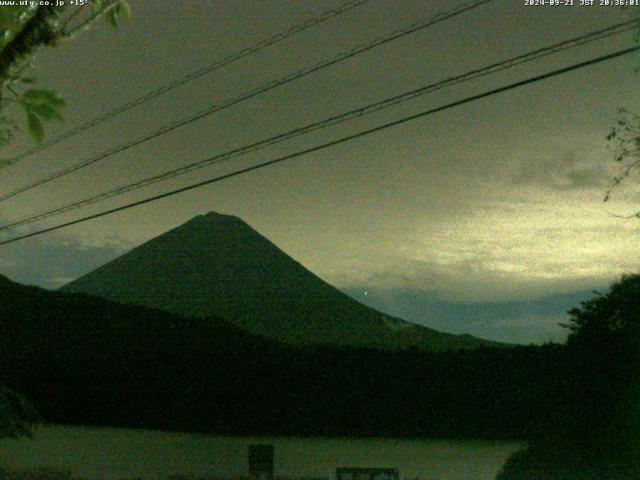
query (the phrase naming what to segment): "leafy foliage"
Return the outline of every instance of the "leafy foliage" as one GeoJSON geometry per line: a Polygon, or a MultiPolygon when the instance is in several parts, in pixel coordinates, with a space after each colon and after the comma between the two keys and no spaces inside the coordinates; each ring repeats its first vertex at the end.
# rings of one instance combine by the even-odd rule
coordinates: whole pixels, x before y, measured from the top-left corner
{"type": "Polygon", "coordinates": [[[640,346],[640,274],[622,276],[621,280],[612,284],[608,293],[604,294],[599,293],[591,300],[582,303],[581,308],[575,308],[569,311],[570,323],[565,326],[571,330],[569,344],[580,344],[585,343],[602,347],[622,343],[635,346],[640,346]]]}
{"type": "MultiPolygon", "coordinates": [[[[10,144],[20,130],[10,111],[12,105],[17,105],[24,111],[27,131],[31,138],[37,142],[42,142],[45,133],[44,124],[53,120],[62,121],[60,110],[65,104],[58,92],[44,89],[32,89],[21,93],[20,84],[34,84],[36,79],[25,75],[30,68],[32,57],[41,45],[56,46],[60,41],[74,38],[78,33],[84,31],[100,16],[104,16],[107,22],[115,28],[131,16],[131,9],[125,0],[92,0],[88,5],[80,6],[52,7],[54,6],[5,7],[0,18],[0,62],[3,66],[0,70],[0,147],[10,144]],[[90,12],[83,17],[83,13],[90,4],[90,12]]],[[[0,168],[4,165],[0,159],[0,168]]]]}
{"type": "MultiPolygon", "coordinates": [[[[19,130],[17,123],[9,116],[5,114],[0,114],[0,147],[4,146],[12,142],[15,137],[15,131],[19,130]]],[[[0,160],[0,167],[4,166],[3,165],[3,160],[0,160]]]]}
{"type": "MultiPolygon", "coordinates": [[[[619,167],[619,173],[613,178],[612,185],[605,195],[605,201],[609,200],[614,189],[626,179],[634,174],[640,172],[640,115],[623,108],[619,110],[620,117],[615,125],[607,136],[607,140],[613,144],[614,150],[614,161],[618,163],[619,167]]],[[[640,217],[640,211],[631,216],[640,217]]]]}
{"type": "MultiPolygon", "coordinates": [[[[611,186],[606,193],[604,199],[605,202],[611,198],[612,191],[625,180],[635,173],[640,173],[640,115],[620,107],[618,120],[607,136],[607,140],[613,144],[615,149],[614,160],[619,164],[619,173],[613,178],[611,186]]],[[[640,44],[640,28],[637,28],[635,36],[635,42],[640,44]]],[[[627,218],[640,218],[640,211],[627,216],[627,218]]],[[[640,14],[635,13],[636,18],[640,18],[640,14]]],[[[636,73],[640,72],[640,67],[637,67],[636,73]]],[[[627,6],[622,9],[630,9],[627,6]]]]}
{"type": "Polygon", "coordinates": [[[495,480],[637,480],[640,469],[640,462],[627,452],[612,453],[605,463],[595,452],[586,452],[570,444],[548,445],[542,447],[536,444],[515,453],[509,458],[495,480]]]}
{"type": "Polygon", "coordinates": [[[106,21],[115,29],[117,29],[122,20],[128,20],[131,16],[131,11],[130,7],[127,2],[123,1],[119,1],[114,4],[114,6],[107,11],[105,17],[106,21]]]}
{"type": "Polygon", "coordinates": [[[13,438],[17,438],[23,436],[30,436],[32,426],[39,421],[39,417],[36,411],[30,403],[22,396],[4,387],[0,387],[0,438],[8,437],[13,438]]]}
{"type": "Polygon", "coordinates": [[[59,110],[66,103],[58,93],[50,90],[40,89],[29,89],[20,98],[20,105],[25,112],[29,134],[36,142],[41,142],[44,136],[43,121],[48,121],[55,120],[62,122],[63,118],[59,110]]]}
{"type": "Polygon", "coordinates": [[[606,294],[597,293],[594,298],[569,311],[570,322],[565,326],[571,330],[567,346],[567,361],[571,372],[568,379],[573,385],[570,401],[560,406],[550,417],[554,429],[544,429],[537,435],[530,437],[530,447],[510,458],[498,480],[522,480],[542,478],[553,480],[566,480],[578,478],[589,480],[614,478],[618,480],[636,480],[640,475],[640,274],[624,276],[612,285],[606,294]]]}
{"type": "Polygon", "coordinates": [[[0,48],[3,48],[12,41],[15,36],[22,28],[27,21],[32,17],[36,10],[36,8],[32,6],[18,6],[8,7],[4,6],[2,10],[2,15],[0,15],[0,48]]]}

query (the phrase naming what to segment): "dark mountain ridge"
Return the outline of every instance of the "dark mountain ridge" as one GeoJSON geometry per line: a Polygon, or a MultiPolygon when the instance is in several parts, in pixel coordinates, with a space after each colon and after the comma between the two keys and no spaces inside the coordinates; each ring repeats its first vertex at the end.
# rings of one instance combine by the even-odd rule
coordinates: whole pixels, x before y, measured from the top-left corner
{"type": "Polygon", "coordinates": [[[144,305],[178,314],[198,316],[214,315],[225,318],[249,332],[292,344],[301,345],[325,344],[398,350],[414,347],[434,351],[476,347],[492,343],[467,335],[455,335],[440,332],[387,315],[360,304],[310,272],[239,218],[213,212],[196,218],[147,242],[88,274],[62,287],[61,291],[82,292],[119,302],[144,305]]]}
{"type": "Polygon", "coordinates": [[[332,435],[372,435],[465,438],[521,438],[530,427],[532,418],[544,418],[566,386],[558,374],[567,364],[559,347],[484,348],[428,353],[416,349],[396,352],[362,348],[290,346],[249,334],[217,317],[183,317],[147,307],[120,304],[87,295],[48,291],[40,288],[23,286],[0,277],[0,383],[25,395],[48,422],[130,427],[227,434],[332,435]],[[550,388],[554,395],[544,395],[550,388]]]}

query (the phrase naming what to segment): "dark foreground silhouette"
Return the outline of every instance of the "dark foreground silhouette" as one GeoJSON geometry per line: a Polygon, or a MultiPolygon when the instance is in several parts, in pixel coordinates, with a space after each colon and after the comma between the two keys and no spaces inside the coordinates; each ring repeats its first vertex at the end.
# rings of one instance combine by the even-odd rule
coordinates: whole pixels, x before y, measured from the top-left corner
{"type": "Polygon", "coordinates": [[[30,398],[46,421],[75,424],[154,428],[183,431],[235,434],[394,436],[489,439],[524,439],[530,447],[508,459],[499,480],[638,479],[640,472],[639,350],[640,340],[640,276],[630,276],[613,285],[611,291],[570,312],[571,335],[567,344],[427,353],[418,349],[398,351],[328,347],[303,348],[286,345],[249,334],[222,319],[182,317],[143,307],[122,305],[80,294],[70,294],[25,287],[0,277],[1,363],[0,382],[30,398]]]}
{"type": "Polygon", "coordinates": [[[2,278],[0,312],[2,369],[0,381],[29,398],[47,422],[137,427],[199,432],[331,435],[381,435],[502,439],[530,438],[562,406],[572,405],[578,395],[573,382],[574,367],[564,346],[494,348],[434,353],[411,350],[393,352],[369,349],[328,348],[293,348],[246,333],[221,319],[180,317],[148,308],[121,305],[83,295],[54,292],[22,286],[2,278]]]}
{"type": "MultiPolygon", "coordinates": [[[[566,346],[567,361],[570,369],[565,379],[572,394],[567,402],[559,402],[550,416],[544,420],[539,420],[539,427],[529,438],[529,448],[512,456],[499,476],[498,480],[532,480],[536,479],[555,480],[638,480],[640,473],[640,275],[630,275],[613,284],[607,293],[598,295],[569,312],[569,327],[572,331],[566,346]]],[[[554,390],[548,390],[547,395],[554,395],[554,390]]]]}

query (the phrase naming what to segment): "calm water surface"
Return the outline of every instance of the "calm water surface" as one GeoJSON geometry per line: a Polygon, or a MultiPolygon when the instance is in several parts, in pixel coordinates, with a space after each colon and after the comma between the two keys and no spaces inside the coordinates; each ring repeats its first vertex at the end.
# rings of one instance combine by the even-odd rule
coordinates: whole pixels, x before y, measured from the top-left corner
{"type": "Polygon", "coordinates": [[[329,477],[337,466],[368,467],[398,467],[403,477],[425,480],[492,480],[508,456],[523,444],[510,442],[456,441],[388,439],[301,438],[293,437],[225,437],[209,435],[170,433],[159,431],[57,426],[39,428],[33,440],[0,440],[0,465],[9,468],[27,468],[50,467],[68,470],[78,476],[89,478],[144,478],[183,474],[227,476],[247,476],[247,446],[258,443],[274,445],[275,475],[287,477],[329,477]]]}

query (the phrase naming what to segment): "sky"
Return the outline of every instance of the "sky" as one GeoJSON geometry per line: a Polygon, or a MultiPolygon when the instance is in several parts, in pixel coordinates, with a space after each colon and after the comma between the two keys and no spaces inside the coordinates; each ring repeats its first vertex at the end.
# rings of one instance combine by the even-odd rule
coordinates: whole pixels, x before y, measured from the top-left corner
{"type": "MultiPolygon", "coordinates": [[[[557,323],[567,320],[566,310],[625,273],[638,272],[637,241],[640,221],[616,216],[635,212],[640,203],[635,177],[615,190],[611,202],[602,201],[617,167],[606,137],[623,107],[639,112],[637,53],[448,110],[297,159],[67,229],[0,247],[0,272],[17,281],[54,289],[164,232],[208,211],[237,215],[317,275],[361,301],[386,312],[445,331],[521,343],[562,340],[567,333],[557,323]]],[[[101,192],[430,83],[616,23],[638,13],[613,7],[526,6],[524,0],[495,1],[266,93],[74,173],[0,203],[0,224],[101,192]]],[[[37,54],[34,73],[41,86],[57,90],[66,98],[65,124],[47,127],[49,138],[229,54],[341,4],[337,1],[184,0],[180,2],[131,0],[133,19],[116,32],[101,21],[75,40],[37,54]]],[[[212,74],[203,77],[0,171],[0,192],[9,191],[131,139],[393,31],[464,3],[459,0],[374,0],[212,74]]],[[[417,100],[79,210],[1,235],[27,232],[120,205],[302,149],[634,44],[632,32],[429,94],[417,100]]],[[[25,137],[1,153],[7,158],[32,146],[25,137]]]]}

